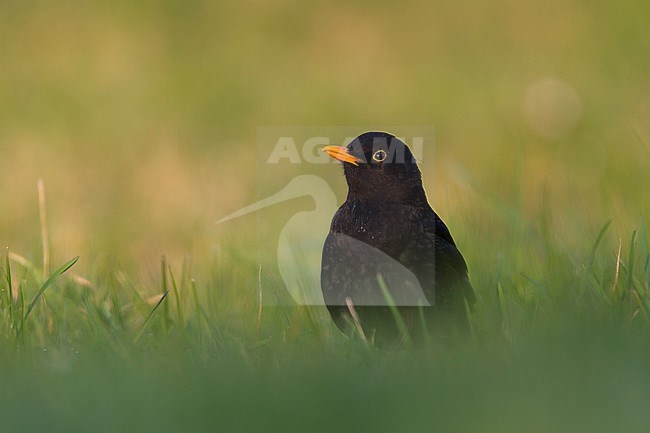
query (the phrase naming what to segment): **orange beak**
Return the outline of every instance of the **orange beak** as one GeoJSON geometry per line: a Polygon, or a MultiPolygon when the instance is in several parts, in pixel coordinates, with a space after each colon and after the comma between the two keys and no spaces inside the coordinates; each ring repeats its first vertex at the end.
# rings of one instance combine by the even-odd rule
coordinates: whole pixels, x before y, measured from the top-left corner
{"type": "Polygon", "coordinates": [[[352,164],[358,167],[358,162],[361,162],[361,160],[351,155],[346,147],[342,146],[329,145],[322,149],[326,154],[335,159],[343,162],[347,162],[352,164]]]}

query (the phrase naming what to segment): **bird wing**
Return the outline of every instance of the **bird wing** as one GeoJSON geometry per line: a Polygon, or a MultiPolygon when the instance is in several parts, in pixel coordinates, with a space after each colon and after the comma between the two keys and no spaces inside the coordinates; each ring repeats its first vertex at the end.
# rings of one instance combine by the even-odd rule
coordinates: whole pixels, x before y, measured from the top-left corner
{"type": "Polygon", "coordinates": [[[436,224],[436,231],[420,233],[409,242],[400,256],[399,260],[416,275],[428,300],[443,308],[464,307],[463,297],[472,306],[475,302],[475,293],[469,281],[466,262],[451,238],[446,227],[442,224],[443,230],[439,230],[436,224]]]}
{"type": "Polygon", "coordinates": [[[325,242],[323,253],[321,272],[321,285],[326,305],[346,305],[346,298],[350,299],[355,305],[374,306],[386,306],[392,304],[398,306],[430,306],[429,298],[423,291],[418,278],[413,272],[398,261],[381,250],[347,235],[340,233],[330,233],[325,242]],[[384,283],[386,294],[379,283],[380,276],[384,283]]]}

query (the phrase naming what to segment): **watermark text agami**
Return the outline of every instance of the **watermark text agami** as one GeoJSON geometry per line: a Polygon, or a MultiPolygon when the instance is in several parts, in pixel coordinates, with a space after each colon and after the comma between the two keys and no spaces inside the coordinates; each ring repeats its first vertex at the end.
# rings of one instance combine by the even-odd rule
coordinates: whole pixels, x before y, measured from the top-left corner
{"type": "MultiPolygon", "coordinates": [[[[324,147],[333,144],[344,146],[348,145],[355,137],[347,137],[341,142],[333,140],[325,136],[318,136],[310,137],[304,140],[298,140],[294,137],[290,136],[280,136],[277,140],[272,151],[267,159],[266,163],[271,164],[277,164],[283,162],[288,162],[292,164],[299,164],[303,163],[318,164],[337,163],[320,150],[324,147]]],[[[423,160],[424,136],[414,136],[409,138],[401,137],[397,138],[408,143],[415,158],[419,161],[423,160]]],[[[394,162],[403,162],[403,155],[392,153],[389,151],[393,148],[390,143],[377,143],[377,146],[383,146],[388,150],[390,155],[394,158],[394,162]]]]}

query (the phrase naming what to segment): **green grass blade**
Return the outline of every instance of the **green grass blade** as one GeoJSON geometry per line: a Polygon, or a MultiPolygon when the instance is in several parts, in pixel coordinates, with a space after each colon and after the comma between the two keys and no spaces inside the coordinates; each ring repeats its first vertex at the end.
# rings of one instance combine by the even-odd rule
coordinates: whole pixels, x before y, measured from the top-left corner
{"type": "Polygon", "coordinates": [[[16,332],[17,336],[19,335],[24,327],[25,317],[24,313],[25,309],[25,303],[24,290],[23,288],[25,284],[25,280],[21,280],[21,282],[18,287],[19,299],[20,313],[19,318],[20,316],[20,326],[16,332]]]}
{"type": "Polygon", "coordinates": [[[586,270],[585,275],[589,275],[592,272],[598,248],[607,230],[613,221],[611,219],[605,223],[602,227],[593,246],[591,250],[589,259],[586,270]]]}
{"type": "Polygon", "coordinates": [[[469,327],[469,331],[470,335],[475,335],[474,315],[473,314],[472,308],[469,303],[467,299],[468,298],[463,298],[464,302],[465,312],[467,318],[467,322],[469,327]]]}
{"type": "Polygon", "coordinates": [[[628,262],[628,292],[632,292],[634,281],[634,275],[635,253],[635,242],[637,231],[635,230],[632,235],[630,242],[630,246],[628,262]]]}
{"type": "MultiPolygon", "coordinates": [[[[166,256],[162,256],[161,261],[161,291],[166,298],[167,293],[170,291],[167,270],[168,268],[166,256]]],[[[169,303],[165,303],[163,307],[164,311],[164,320],[163,324],[165,328],[165,333],[167,333],[170,327],[169,320],[170,322],[170,308],[169,303]]]]}
{"type": "Polygon", "coordinates": [[[178,328],[182,328],[184,323],[182,306],[181,303],[180,294],[173,271],[170,265],[168,265],[169,277],[171,281],[172,291],[173,289],[174,298],[177,310],[178,328]]]}
{"type": "Polygon", "coordinates": [[[383,295],[387,302],[394,319],[399,330],[401,335],[405,338],[405,343],[408,345],[410,342],[410,336],[406,325],[388,289],[382,276],[378,273],[377,278],[378,282],[383,295]]]}
{"type": "Polygon", "coordinates": [[[13,327],[13,323],[14,325],[13,318],[13,291],[11,270],[11,266],[9,256],[9,248],[7,248],[5,258],[5,267],[6,265],[5,274],[7,283],[8,291],[8,309],[10,322],[13,327]]]}
{"type": "Polygon", "coordinates": [[[501,323],[503,334],[505,335],[509,342],[512,342],[512,334],[509,311],[506,298],[501,282],[497,283],[497,289],[499,304],[501,315],[501,323]]]}
{"type": "Polygon", "coordinates": [[[64,273],[69,269],[79,260],[79,255],[66,263],[55,271],[46,281],[41,287],[27,307],[24,317],[24,321],[28,318],[30,314],[37,302],[41,297],[47,288],[56,281],[56,279],[64,273]]]}
{"type": "Polygon", "coordinates": [[[148,323],[150,321],[154,314],[166,298],[169,293],[169,289],[163,293],[163,294],[154,307],[145,320],[135,340],[135,343],[138,343],[141,338],[148,323]]]}
{"type": "Polygon", "coordinates": [[[420,323],[424,337],[425,345],[427,348],[431,348],[431,336],[429,332],[429,329],[427,325],[427,321],[425,315],[424,306],[420,300],[418,307],[418,314],[420,323]]]}

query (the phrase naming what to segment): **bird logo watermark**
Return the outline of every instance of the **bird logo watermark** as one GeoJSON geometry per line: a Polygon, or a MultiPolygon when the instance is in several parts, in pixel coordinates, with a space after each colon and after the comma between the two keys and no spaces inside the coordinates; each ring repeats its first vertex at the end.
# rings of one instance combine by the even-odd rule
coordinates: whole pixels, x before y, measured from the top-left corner
{"type": "MultiPolygon", "coordinates": [[[[368,127],[267,127],[258,129],[258,153],[256,171],[261,199],[228,214],[217,221],[218,225],[238,224],[234,220],[253,214],[257,215],[264,228],[259,236],[277,239],[276,247],[260,247],[259,256],[264,258],[275,257],[275,263],[263,269],[261,280],[271,274],[279,275],[285,296],[277,295],[278,279],[269,277],[270,282],[275,280],[276,296],[268,296],[265,305],[326,305],[320,285],[322,249],[330,229],[331,220],[341,202],[332,185],[337,184],[336,190],[341,198],[345,188],[341,181],[341,172],[331,165],[341,163],[324,152],[323,148],[349,146],[354,153],[354,138],[368,127]],[[299,199],[310,203],[303,209],[297,209],[292,202],[299,199]]],[[[409,143],[413,157],[420,163],[425,159],[425,149],[430,150],[433,144],[433,128],[427,127],[401,128],[401,140],[409,143]]],[[[402,297],[393,301],[400,305],[429,305],[414,277],[409,279],[405,276],[410,282],[402,297]]],[[[401,266],[398,262],[375,248],[357,241],[354,246],[373,260],[380,260],[386,268],[401,266]]],[[[392,162],[403,163],[406,157],[404,152],[387,142],[376,144],[385,154],[380,156],[392,162]]],[[[362,302],[367,305],[386,305],[385,297],[369,296],[362,302]]],[[[404,276],[410,271],[403,269],[404,276]]]]}

